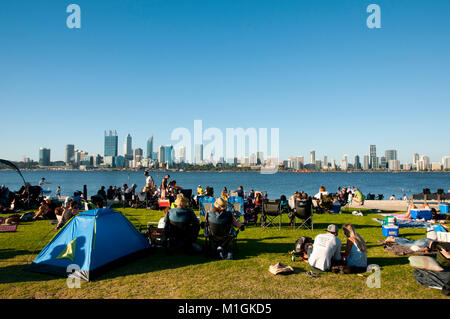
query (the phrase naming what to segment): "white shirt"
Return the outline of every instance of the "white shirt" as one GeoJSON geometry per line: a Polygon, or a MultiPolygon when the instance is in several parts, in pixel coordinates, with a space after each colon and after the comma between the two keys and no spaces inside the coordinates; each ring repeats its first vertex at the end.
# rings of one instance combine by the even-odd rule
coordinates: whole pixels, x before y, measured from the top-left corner
{"type": "Polygon", "coordinates": [[[316,199],[320,199],[322,195],[328,195],[330,194],[326,191],[322,192],[320,192],[315,195],[314,198],[316,199]]]}
{"type": "Polygon", "coordinates": [[[165,223],[164,221],[165,217],[163,217],[159,220],[158,227],[159,228],[163,228],[165,227],[165,223]]]}
{"type": "Polygon", "coordinates": [[[318,235],[315,239],[313,246],[313,250],[311,254],[308,259],[309,264],[314,267],[323,271],[328,271],[331,267],[331,261],[333,257],[336,260],[341,260],[341,256],[340,252],[341,246],[341,242],[339,238],[334,235],[330,233],[327,233],[318,235]]]}
{"type": "Polygon", "coordinates": [[[153,180],[151,176],[148,176],[146,179],[146,184],[148,185],[149,184],[153,184],[153,180]]]}

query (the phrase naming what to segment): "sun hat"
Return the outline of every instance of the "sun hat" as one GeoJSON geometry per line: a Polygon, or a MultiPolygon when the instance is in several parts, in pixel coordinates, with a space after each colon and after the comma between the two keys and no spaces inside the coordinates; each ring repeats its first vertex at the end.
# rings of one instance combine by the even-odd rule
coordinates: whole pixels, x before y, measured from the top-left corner
{"type": "Polygon", "coordinates": [[[215,207],[219,209],[223,210],[227,209],[228,205],[228,204],[227,200],[226,200],[221,197],[219,198],[215,201],[214,206],[215,207]]]}
{"type": "Polygon", "coordinates": [[[177,198],[174,203],[177,206],[187,206],[188,203],[187,200],[183,194],[179,194],[178,193],[177,198]]]}
{"type": "Polygon", "coordinates": [[[336,233],[338,232],[338,229],[336,225],[332,224],[330,224],[327,228],[327,232],[336,233]]]}

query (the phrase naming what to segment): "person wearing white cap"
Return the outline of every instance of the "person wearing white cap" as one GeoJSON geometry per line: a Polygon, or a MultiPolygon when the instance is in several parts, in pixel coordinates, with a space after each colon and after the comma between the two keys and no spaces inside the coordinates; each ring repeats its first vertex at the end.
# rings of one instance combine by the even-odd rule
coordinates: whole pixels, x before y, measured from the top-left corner
{"type": "Polygon", "coordinates": [[[327,233],[317,235],[315,239],[313,244],[312,253],[308,254],[308,262],[311,267],[315,270],[326,271],[330,270],[333,265],[342,260],[341,253],[341,240],[337,237],[338,233],[338,229],[336,225],[330,224],[327,228],[327,233]]]}

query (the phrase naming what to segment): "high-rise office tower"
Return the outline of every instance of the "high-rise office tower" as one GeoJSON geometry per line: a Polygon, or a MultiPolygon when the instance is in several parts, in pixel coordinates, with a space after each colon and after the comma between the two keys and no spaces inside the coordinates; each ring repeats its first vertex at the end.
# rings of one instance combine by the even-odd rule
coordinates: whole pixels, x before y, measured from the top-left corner
{"type": "Polygon", "coordinates": [[[369,155],[370,157],[369,156],[370,163],[369,161],[370,168],[374,169],[378,169],[378,162],[376,154],[376,145],[370,145],[370,150],[369,155]]]}
{"type": "Polygon", "coordinates": [[[413,165],[417,168],[419,160],[420,160],[420,157],[418,153],[415,153],[413,156],[413,165]]]}
{"type": "Polygon", "coordinates": [[[328,168],[328,159],[327,155],[324,155],[323,168],[328,168]]]}
{"type": "Polygon", "coordinates": [[[47,148],[40,148],[39,155],[39,165],[42,166],[50,166],[50,158],[51,150],[47,148]]]}
{"type": "Polygon", "coordinates": [[[67,146],[66,144],[65,162],[68,165],[73,164],[75,161],[75,146],[72,144],[68,144],[67,146]]]}
{"type": "Polygon", "coordinates": [[[104,156],[111,156],[115,157],[118,156],[118,139],[117,132],[115,131],[114,131],[105,132],[104,152],[104,156]]]}
{"type": "Polygon", "coordinates": [[[341,169],[343,170],[347,170],[349,167],[348,156],[349,155],[345,154],[341,163],[341,169]]]}
{"type": "Polygon", "coordinates": [[[264,159],[264,153],[262,152],[257,152],[257,163],[255,164],[260,165],[264,165],[265,160],[264,159]]]}
{"type": "Polygon", "coordinates": [[[196,144],[195,147],[195,161],[194,163],[198,165],[199,163],[200,165],[203,161],[203,144],[196,144]]]}
{"type": "Polygon", "coordinates": [[[316,160],[315,159],[315,150],[311,150],[313,151],[310,151],[310,164],[315,164],[316,160]]]}
{"type": "Polygon", "coordinates": [[[158,158],[158,162],[164,164],[166,161],[165,150],[164,146],[161,145],[159,148],[158,158]]]}
{"type": "Polygon", "coordinates": [[[186,147],[184,146],[180,146],[179,153],[179,162],[181,163],[185,163],[186,161],[186,147]]]}
{"type": "Polygon", "coordinates": [[[443,169],[446,170],[450,169],[450,156],[445,156],[444,158],[443,156],[442,163],[443,169]]]}
{"type": "Polygon", "coordinates": [[[132,142],[132,138],[130,134],[128,134],[125,139],[124,146],[124,155],[125,159],[130,160],[130,161],[133,160],[133,153],[132,142]]]}
{"type": "Polygon", "coordinates": [[[386,161],[389,162],[391,160],[395,160],[399,159],[397,157],[397,150],[386,150],[385,153],[386,161]]]}
{"type": "Polygon", "coordinates": [[[139,148],[136,148],[134,152],[134,158],[135,162],[140,162],[143,158],[143,149],[139,148]]]}
{"type": "Polygon", "coordinates": [[[368,170],[370,167],[370,160],[368,155],[364,155],[363,160],[363,170],[368,170]]]}
{"type": "Polygon", "coordinates": [[[172,145],[168,145],[164,147],[165,149],[165,163],[166,161],[169,165],[173,165],[174,161],[174,156],[173,147],[172,145]]]}
{"type": "Polygon", "coordinates": [[[147,142],[147,158],[153,159],[153,136],[149,138],[147,142]]]}
{"type": "Polygon", "coordinates": [[[385,169],[388,168],[388,162],[386,158],[387,157],[380,157],[380,161],[379,165],[381,169],[385,169]]]}
{"type": "Polygon", "coordinates": [[[354,159],[354,169],[359,170],[360,170],[362,166],[361,167],[360,159],[359,155],[356,155],[354,159]]]}

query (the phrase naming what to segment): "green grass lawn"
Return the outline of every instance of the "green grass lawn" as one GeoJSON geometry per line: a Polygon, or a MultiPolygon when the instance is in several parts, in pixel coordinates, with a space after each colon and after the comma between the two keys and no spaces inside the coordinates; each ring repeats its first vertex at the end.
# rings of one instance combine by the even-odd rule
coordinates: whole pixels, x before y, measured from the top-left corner
{"type": "MultiPolygon", "coordinates": [[[[407,257],[399,257],[385,251],[377,241],[384,238],[381,233],[381,225],[371,219],[380,216],[375,214],[369,214],[363,217],[353,216],[349,212],[339,215],[314,215],[314,231],[306,230],[290,230],[286,215],[281,230],[277,228],[264,229],[252,225],[238,235],[238,251],[234,260],[212,260],[202,256],[168,255],[162,249],[110,271],[90,282],[82,281],[80,289],[71,289],[67,287],[66,278],[26,271],[27,266],[56,233],[49,221],[39,221],[20,224],[16,233],[0,233],[0,298],[296,298],[377,298],[402,299],[447,298],[439,290],[426,288],[416,282],[407,257]],[[356,275],[341,275],[330,273],[324,273],[318,278],[310,278],[304,273],[309,269],[305,261],[291,261],[288,251],[293,250],[296,239],[301,236],[314,237],[325,230],[331,222],[341,227],[345,223],[352,223],[367,242],[369,264],[377,264],[381,266],[381,288],[369,288],[366,284],[368,273],[363,277],[356,275]],[[275,276],[268,272],[269,266],[278,262],[288,264],[294,268],[295,273],[287,276],[275,276]]],[[[150,221],[158,221],[162,216],[162,212],[139,209],[119,209],[134,225],[145,224],[150,221]]],[[[412,239],[425,238],[425,229],[400,229],[400,235],[412,239]]],[[[339,237],[345,243],[344,236],[340,230],[339,237]]],[[[199,243],[204,242],[202,233],[199,237],[199,243]]]]}

